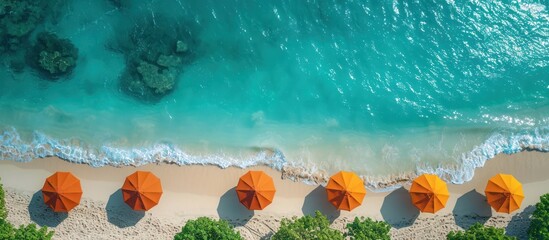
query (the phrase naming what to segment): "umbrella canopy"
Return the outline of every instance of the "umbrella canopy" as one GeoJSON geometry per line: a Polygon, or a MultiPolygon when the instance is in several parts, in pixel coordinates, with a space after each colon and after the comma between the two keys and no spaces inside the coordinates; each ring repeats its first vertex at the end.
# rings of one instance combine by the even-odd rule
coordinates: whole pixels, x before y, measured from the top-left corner
{"type": "Polygon", "coordinates": [[[136,171],[136,172],[128,176],[125,181],[122,187],[122,192],[124,201],[134,210],[146,211],[157,205],[159,203],[162,193],[163,193],[161,184],[160,179],[150,172],[146,171],[136,171]]]}
{"type": "Polygon", "coordinates": [[[334,205],[337,209],[342,210],[350,211],[355,208],[362,204],[362,202],[366,194],[366,189],[365,189],[363,180],[356,175],[355,173],[351,172],[340,171],[332,176],[329,181],[326,187],[327,197],[329,202],[334,205]]]}
{"type": "Polygon", "coordinates": [[[238,182],[236,189],[237,195],[240,201],[244,206],[250,210],[261,210],[268,206],[273,201],[276,190],[272,178],[263,171],[248,171],[247,173],[241,176],[238,182]]]}
{"type": "Polygon", "coordinates": [[[509,213],[520,208],[524,195],[521,183],[515,178],[511,175],[507,174],[497,174],[488,181],[485,191],[487,202],[498,212],[509,213]]]}
{"type": "Polygon", "coordinates": [[[47,178],[42,189],[42,193],[45,204],[49,206],[54,212],[68,212],[80,203],[80,201],[82,194],[82,190],[80,180],[70,173],[68,172],[57,172],[47,178]]]}
{"type": "Polygon", "coordinates": [[[449,196],[449,192],[446,183],[437,176],[432,174],[424,174],[413,180],[410,190],[410,194],[413,204],[422,212],[434,213],[445,207],[446,201],[447,203],[449,196]]]}

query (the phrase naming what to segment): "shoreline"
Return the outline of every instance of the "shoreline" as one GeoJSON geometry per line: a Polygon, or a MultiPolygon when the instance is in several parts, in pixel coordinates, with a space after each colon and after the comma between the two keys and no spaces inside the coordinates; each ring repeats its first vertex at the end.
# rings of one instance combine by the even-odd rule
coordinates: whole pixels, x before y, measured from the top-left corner
{"type": "Polygon", "coordinates": [[[447,156],[443,151],[439,153],[444,157],[437,155],[437,159],[443,158],[447,160],[436,163],[428,159],[429,164],[416,163],[412,158],[408,160],[411,167],[407,167],[400,170],[393,169],[398,163],[381,161],[387,168],[392,170],[385,173],[372,173],[368,171],[364,172],[363,166],[370,166],[369,162],[357,163],[353,166],[342,163],[340,157],[333,160],[338,163],[327,166],[323,161],[313,163],[298,159],[279,149],[264,147],[249,147],[233,154],[209,155],[205,152],[188,152],[170,144],[160,143],[141,148],[120,148],[107,145],[98,148],[92,147],[76,139],[57,140],[39,132],[33,132],[32,142],[28,139],[23,140],[15,128],[11,128],[1,133],[0,137],[4,143],[0,147],[0,159],[7,159],[24,162],[30,162],[34,159],[56,157],[63,159],[68,162],[89,165],[93,167],[138,167],[151,164],[161,164],[184,166],[211,166],[223,168],[252,168],[258,166],[266,166],[282,172],[282,178],[306,183],[312,185],[325,184],[331,174],[338,170],[352,169],[357,166],[362,166],[356,172],[363,178],[369,190],[377,192],[391,191],[411,182],[412,179],[424,173],[433,173],[439,175],[444,181],[460,184],[469,181],[473,178],[475,170],[497,155],[502,153],[509,154],[527,151],[549,152],[548,137],[544,128],[531,132],[507,135],[502,133],[493,133],[481,144],[475,146],[469,151],[457,156],[447,156]]]}
{"type": "MultiPolygon", "coordinates": [[[[188,152],[171,145],[161,143],[142,148],[119,148],[105,145],[97,149],[75,139],[57,140],[39,132],[33,132],[32,142],[28,139],[23,140],[15,128],[11,128],[0,134],[3,143],[0,147],[0,159],[7,159],[24,162],[28,162],[41,158],[58,157],[68,162],[80,164],[87,164],[93,167],[136,167],[152,164],[162,164],[184,166],[211,166],[223,168],[252,168],[256,166],[266,166],[282,172],[281,177],[314,185],[325,184],[333,170],[353,169],[353,166],[344,164],[337,159],[338,164],[327,166],[323,163],[307,163],[307,161],[296,160],[279,149],[263,147],[251,147],[235,155],[216,154],[210,155],[203,152],[188,152]]],[[[378,192],[391,191],[405,184],[409,184],[412,179],[423,173],[434,173],[440,176],[445,181],[459,184],[469,181],[473,178],[475,170],[497,155],[502,153],[509,154],[527,151],[549,152],[548,136],[545,130],[541,130],[515,135],[493,134],[482,143],[463,153],[459,156],[447,156],[442,152],[446,161],[441,161],[438,165],[415,163],[409,163],[413,167],[394,171],[388,171],[387,175],[381,174],[364,173],[362,167],[356,171],[364,180],[369,190],[378,192]]],[[[398,163],[383,162],[390,170],[398,163]]],[[[367,161],[359,166],[369,166],[367,161]]]]}
{"type": "MultiPolygon", "coordinates": [[[[343,229],[345,222],[352,220],[356,216],[364,216],[389,222],[393,227],[391,231],[393,236],[406,236],[423,228],[423,234],[414,236],[436,236],[461,227],[457,222],[470,222],[481,219],[495,226],[504,226],[517,219],[523,221],[541,195],[549,191],[544,188],[549,182],[549,176],[545,175],[549,167],[549,153],[527,151],[511,155],[501,154],[486,162],[485,167],[476,169],[473,180],[462,185],[448,184],[451,196],[446,207],[436,214],[421,214],[411,206],[407,192],[408,184],[389,192],[368,192],[362,205],[351,212],[337,211],[326,201],[323,187],[304,184],[283,178],[283,173],[265,166],[261,166],[244,169],[231,167],[224,169],[214,166],[181,166],[170,164],[150,164],[138,167],[107,167],[96,168],[83,164],[75,164],[56,158],[37,159],[31,162],[25,163],[10,161],[0,161],[0,176],[7,192],[7,204],[10,211],[8,219],[16,224],[30,223],[32,217],[29,202],[35,201],[45,178],[56,171],[70,171],[80,178],[84,192],[82,204],[69,213],[67,219],[60,221],[55,229],[59,239],[69,238],[74,231],[83,228],[101,238],[101,231],[96,231],[80,224],[74,226],[73,221],[88,222],[111,229],[115,233],[130,236],[147,236],[137,230],[141,224],[163,223],[147,231],[163,231],[161,226],[171,226],[165,236],[173,236],[188,219],[204,216],[226,219],[237,227],[247,239],[258,239],[274,231],[278,227],[280,218],[310,214],[319,209],[331,219],[335,228],[343,229]],[[160,204],[145,214],[133,225],[121,228],[108,219],[110,214],[120,208],[108,208],[116,198],[125,177],[138,169],[150,171],[161,178],[164,190],[160,204]],[[498,172],[513,174],[523,184],[526,197],[520,209],[511,215],[496,213],[488,208],[483,197],[486,180],[498,172]],[[240,175],[251,169],[264,171],[273,177],[277,191],[274,202],[263,211],[249,211],[241,206],[233,192],[240,175]],[[433,221],[445,222],[446,228],[432,232],[427,228],[433,221]],[[127,235],[129,231],[136,235],[127,235]]],[[[520,236],[526,232],[513,229],[520,236]]]]}

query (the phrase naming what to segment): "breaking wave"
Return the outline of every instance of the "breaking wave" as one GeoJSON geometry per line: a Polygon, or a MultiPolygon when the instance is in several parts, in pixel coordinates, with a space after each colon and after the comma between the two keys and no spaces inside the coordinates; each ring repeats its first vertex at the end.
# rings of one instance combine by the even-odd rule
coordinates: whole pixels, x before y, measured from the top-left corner
{"type": "MultiPolygon", "coordinates": [[[[98,148],[90,147],[73,140],[57,140],[39,132],[34,132],[30,142],[23,141],[16,129],[12,128],[3,132],[0,136],[0,155],[3,160],[12,160],[20,162],[28,162],[34,159],[55,156],[70,162],[89,165],[94,167],[111,166],[139,166],[154,163],[164,163],[182,165],[215,165],[222,168],[233,167],[246,168],[259,165],[264,165],[283,172],[283,177],[310,184],[324,184],[328,177],[325,170],[312,166],[305,167],[293,162],[288,162],[282,151],[275,149],[258,149],[252,154],[246,154],[236,155],[232,154],[198,155],[188,153],[177,147],[167,144],[155,144],[149,147],[139,148],[122,148],[105,145],[98,148]]],[[[533,130],[520,133],[504,132],[496,133],[470,151],[462,154],[459,160],[459,164],[433,167],[418,166],[416,171],[404,174],[379,177],[362,176],[366,181],[367,187],[374,191],[388,191],[401,186],[403,182],[408,182],[416,176],[425,173],[434,173],[449,182],[456,184],[462,184],[473,179],[475,169],[483,166],[489,160],[499,154],[512,154],[527,150],[549,152],[549,128],[538,128],[533,130]]]]}

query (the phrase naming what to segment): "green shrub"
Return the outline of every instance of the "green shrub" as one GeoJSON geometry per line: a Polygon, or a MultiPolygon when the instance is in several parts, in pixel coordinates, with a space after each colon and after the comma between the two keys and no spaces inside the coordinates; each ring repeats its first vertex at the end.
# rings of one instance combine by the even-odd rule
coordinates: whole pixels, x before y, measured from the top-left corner
{"type": "Polygon", "coordinates": [[[39,228],[34,224],[25,225],[21,225],[19,228],[15,228],[12,224],[8,222],[4,219],[0,219],[0,239],[5,240],[51,240],[55,232],[49,230],[45,227],[39,228]]]}
{"type": "Polygon", "coordinates": [[[529,239],[535,240],[540,239],[549,239],[549,194],[545,194],[540,197],[540,202],[536,203],[536,208],[532,216],[530,226],[528,232],[529,239]]]}
{"type": "Polygon", "coordinates": [[[318,211],[316,211],[314,216],[304,216],[300,218],[295,217],[291,220],[287,219],[282,219],[280,228],[272,237],[273,240],[310,240],[308,239],[331,240],[344,239],[343,235],[340,231],[330,228],[330,224],[327,218],[322,214],[318,211]]]}
{"type": "Polygon", "coordinates": [[[5,240],[7,240],[14,239],[14,229],[12,225],[4,219],[0,219],[0,239],[5,240]]]}
{"type": "Polygon", "coordinates": [[[475,224],[471,226],[468,230],[464,231],[451,231],[447,236],[447,240],[472,240],[470,239],[477,240],[513,240],[517,238],[505,235],[504,229],[500,228],[491,227],[487,227],[479,223],[475,223],[475,224]]]}
{"type": "Polygon", "coordinates": [[[45,227],[39,228],[34,224],[22,225],[18,228],[15,227],[10,223],[6,220],[7,215],[7,211],[5,207],[5,198],[3,186],[0,182],[0,240],[51,240],[54,234],[54,231],[50,231],[45,227]]]}
{"type": "Polygon", "coordinates": [[[366,218],[362,217],[360,220],[358,217],[355,217],[354,221],[345,225],[348,232],[344,234],[352,239],[363,240],[369,239],[378,240],[389,240],[390,238],[389,232],[391,227],[386,222],[373,220],[370,218],[366,218]]]}
{"type": "Polygon", "coordinates": [[[18,228],[19,229],[14,229],[14,240],[24,239],[27,240],[49,240],[53,238],[54,232],[52,231],[47,231],[49,230],[45,227],[37,228],[38,227],[34,224],[31,224],[27,225],[23,225],[18,228]]]}
{"type": "Polygon", "coordinates": [[[3,186],[0,182],[0,219],[6,219],[7,215],[7,211],[5,205],[5,193],[3,187],[3,186]]]}
{"type": "Polygon", "coordinates": [[[195,220],[190,220],[186,223],[181,232],[175,235],[174,240],[206,240],[213,239],[234,240],[238,240],[242,239],[239,232],[235,231],[226,221],[222,220],[215,220],[205,217],[200,217],[195,220]]]}

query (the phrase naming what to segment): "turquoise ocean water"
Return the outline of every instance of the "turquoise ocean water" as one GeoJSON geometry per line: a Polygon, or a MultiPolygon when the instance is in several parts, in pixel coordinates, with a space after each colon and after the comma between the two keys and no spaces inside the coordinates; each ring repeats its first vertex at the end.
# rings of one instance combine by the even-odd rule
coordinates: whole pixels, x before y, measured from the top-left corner
{"type": "Polygon", "coordinates": [[[352,170],[365,177],[373,187],[394,177],[412,176],[426,172],[433,172],[454,183],[462,183],[473,178],[473,169],[499,153],[511,153],[529,149],[549,151],[549,1],[395,1],[349,0],[208,1],[158,0],[133,1],[73,0],[65,3],[36,27],[29,37],[31,43],[38,31],[49,31],[69,40],[79,49],[77,64],[71,74],[54,81],[46,79],[29,67],[18,73],[9,67],[8,58],[12,53],[3,53],[0,70],[0,155],[2,159],[29,161],[34,158],[55,155],[70,161],[94,165],[137,165],[161,161],[183,164],[212,164],[245,167],[264,163],[278,169],[297,168],[305,175],[320,172],[332,173],[338,170],[352,170]],[[182,28],[192,56],[180,66],[176,84],[171,92],[153,101],[144,101],[124,91],[120,81],[126,67],[125,54],[109,46],[128,35],[130,29],[147,33],[152,27],[171,32],[182,28]]]}

